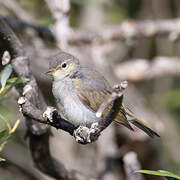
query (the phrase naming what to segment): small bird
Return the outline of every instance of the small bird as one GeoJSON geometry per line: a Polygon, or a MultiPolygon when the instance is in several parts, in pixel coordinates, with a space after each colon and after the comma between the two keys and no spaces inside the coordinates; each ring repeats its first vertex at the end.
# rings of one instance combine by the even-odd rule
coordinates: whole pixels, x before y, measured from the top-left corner
{"type": "MultiPolygon", "coordinates": [[[[112,92],[112,88],[107,81],[101,74],[94,70],[80,66],[79,60],[75,57],[65,52],[61,52],[53,57],[50,62],[48,74],[53,76],[53,85],[52,90],[58,106],[61,116],[76,126],[82,125],[90,127],[92,123],[98,122],[101,119],[96,116],[96,112],[100,106],[104,101],[108,99],[112,92]]],[[[138,127],[151,137],[160,136],[150,128],[149,128],[147,124],[141,120],[140,120],[129,110],[122,105],[120,109],[118,114],[114,120],[116,122],[123,125],[133,131],[134,131],[133,126],[132,128],[131,123],[138,127]]],[[[112,103],[105,109],[104,116],[108,113],[112,107],[112,103]]]]}

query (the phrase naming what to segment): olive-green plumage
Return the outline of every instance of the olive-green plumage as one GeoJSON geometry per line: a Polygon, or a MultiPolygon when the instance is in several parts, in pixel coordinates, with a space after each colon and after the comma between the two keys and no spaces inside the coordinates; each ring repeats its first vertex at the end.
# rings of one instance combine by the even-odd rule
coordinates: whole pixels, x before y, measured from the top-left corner
{"type": "MultiPolygon", "coordinates": [[[[53,93],[57,101],[58,106],[62,115],[63,115],[65,119],[76,125],[85,125],[90,126],[91,123],[99,121],[99,118],[96,117],[96,112],[102,103],[107,99],[108,99],[112,91],[112,89],[106,79],[99,73],[93,70],[86,68],[82,68],[79,63],[78,59],[71,55],[64,52],[62,52],[55,56],[52,60],[50,64],[50,70],[49,74],[53,75],[54,79],[53,84],[53,93]]],[[[129,110],[122,106],[119,111],[119,112],[114,121],[125,126],[131,130],[133,130],[131,123],[138,127],[150,136],[150,137],[159,136],[156,132],[149,128],[147,124],[141,120],[140,120],[129,110]]],[[[105,110],[104,115],[108,113],[112,107],[111,103],[105,110]]]]}

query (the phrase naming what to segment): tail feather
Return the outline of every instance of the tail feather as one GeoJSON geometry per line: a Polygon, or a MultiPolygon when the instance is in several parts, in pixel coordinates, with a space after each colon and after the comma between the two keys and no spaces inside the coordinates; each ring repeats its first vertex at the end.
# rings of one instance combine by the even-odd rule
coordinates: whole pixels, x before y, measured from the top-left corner
{"type": "Polygon", "coordinates": [[[115,122],[124,126],[133,131],[134,131],[134,130],[130,124],[130,123],[127,119],[125,111],[122,109],[121,108],[117,116],[114,120],[115,122]]]}
{"type": "Polygon", "coordinates": [[[157,133],[150,128],[145,122],[136,117],[134,113],[133,113],[128,109],[124,109],[124,110],[128,116],[132,117],[134,119],[128,120],[128,121],[145,132],[146,134],[153,138],[155,136],[160,137],[157,133]]]}
{"type": "Polygon", "coordinates": [[[135,119],[131,119],[133,120],[129,120],[132,124],[139,128],[152,138],[155,136],[160,137],[156,132],[149,128],[150,127],[145,126],[135,119]]]}
{"type": "Polygon", "coordinates": [[[132,131],[134,131],[133,127],[132,127],[128,121],[127,122],[123,122],[116,119],[115,118],[115,122],[126,127],[132,131]]]}

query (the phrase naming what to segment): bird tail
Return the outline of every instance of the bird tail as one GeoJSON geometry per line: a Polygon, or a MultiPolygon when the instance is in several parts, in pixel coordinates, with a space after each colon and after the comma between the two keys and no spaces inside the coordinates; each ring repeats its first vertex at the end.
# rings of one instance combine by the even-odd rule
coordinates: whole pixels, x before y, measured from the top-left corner
{"type": "Polygon", "coordinates": [[[126,109],[123,107],[124,110],[127,115],[133,119],[131,119],[127,121],[131,123],[143,131],[148,135],[153,138],[155,136],[160,137],[157,133],[150,128],[145,122],[141,120],[137,117],[136,116],[135,114],[128,109],[126,107],[126,109]]]}

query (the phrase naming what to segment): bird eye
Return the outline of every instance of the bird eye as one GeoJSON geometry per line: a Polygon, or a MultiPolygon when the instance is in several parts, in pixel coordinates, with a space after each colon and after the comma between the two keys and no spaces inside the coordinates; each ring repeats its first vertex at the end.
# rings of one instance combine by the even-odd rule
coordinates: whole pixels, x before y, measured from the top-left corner
{"type": "Polygon", "coordinates": [[[66,68],[67,66],[66,62],[65,64],[64,62],[61,66],[62,68],[66,68]]]}

